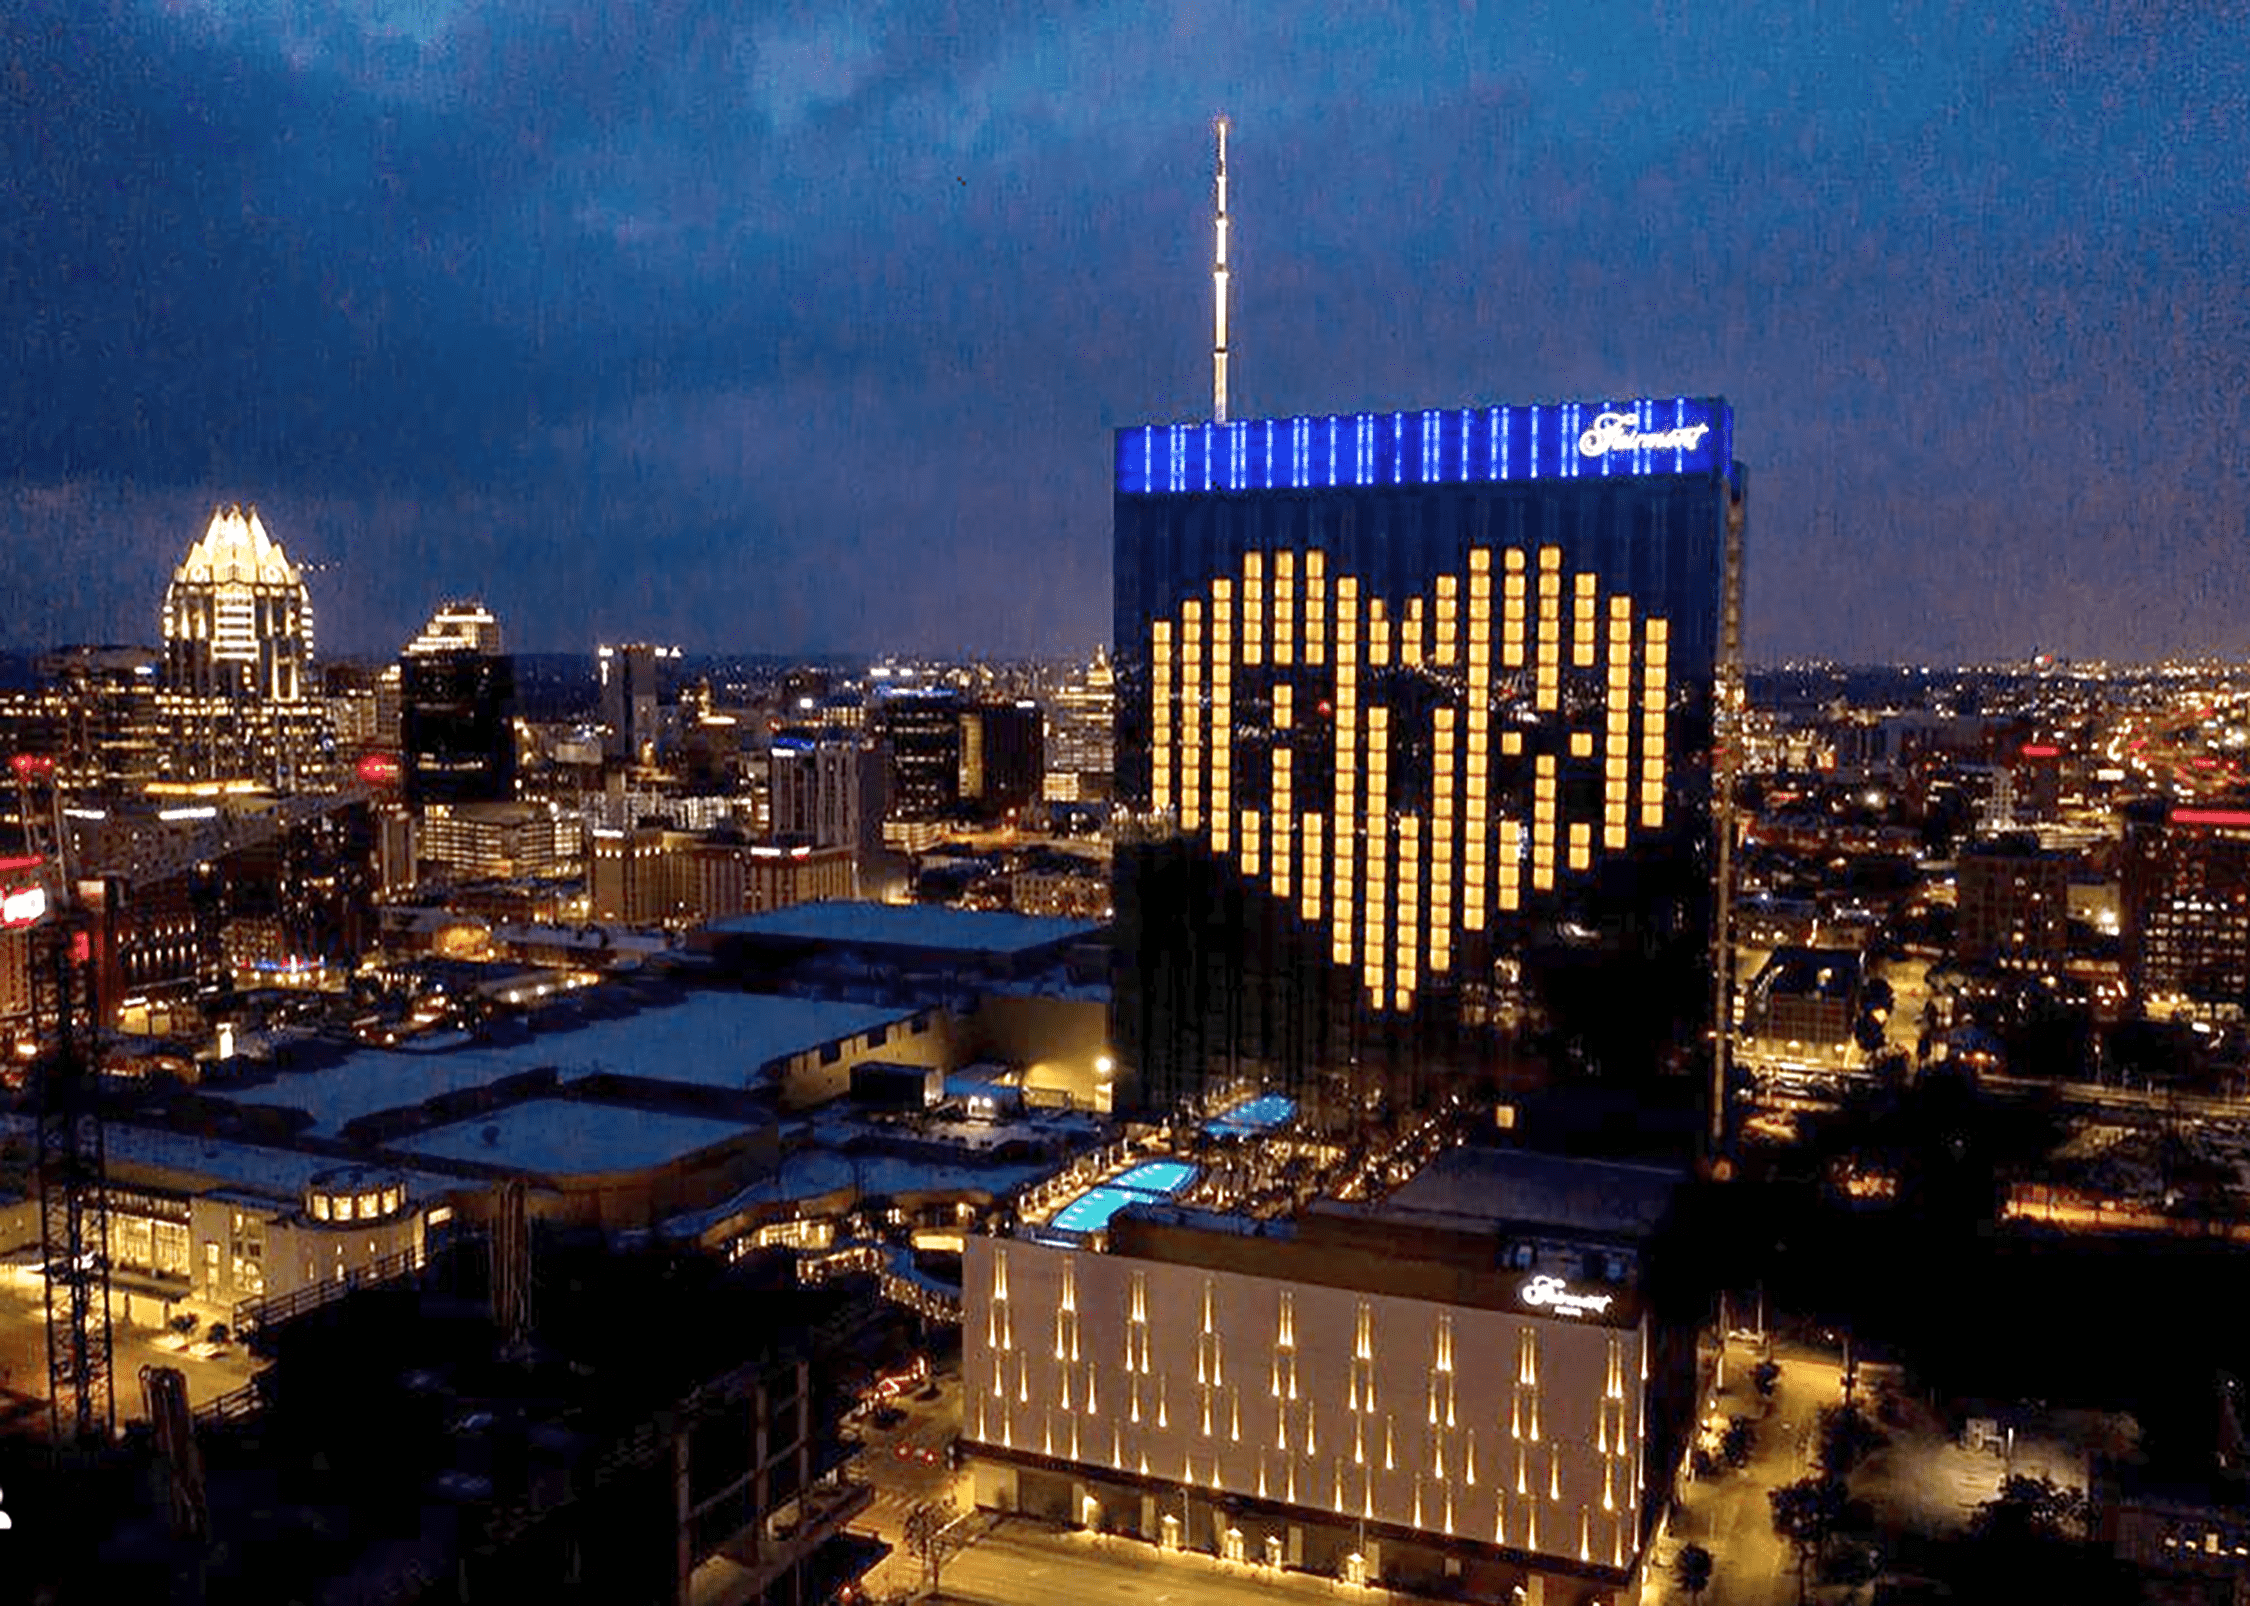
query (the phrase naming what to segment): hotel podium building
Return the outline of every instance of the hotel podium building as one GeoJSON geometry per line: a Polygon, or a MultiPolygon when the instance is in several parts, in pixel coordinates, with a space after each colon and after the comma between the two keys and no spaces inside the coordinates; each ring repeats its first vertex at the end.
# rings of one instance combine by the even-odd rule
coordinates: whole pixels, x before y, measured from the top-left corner
{"type": "Polygon", "coordinates": [[[1684,1452],[1695,1390],[1691,1324],[1665,1318],[1643,1272],[1680,1176],[1657,1169],[1467,1148],[1445,1154],[1379,1206],[1320,1203],[1290,1221],[1261,1221],[1147,1202],[1121,1210],[1100,1231],[971,1238],[964,1247],[963,1434],[977,1503],[1250,1563],[1469,1598],[1584,1606],[1630,1599],[1684,1452]]]}
{"type": "Polygon", "coordinates": [[[1719,1080],[1715,1010],[1725,987],[1724,830],[1714,828],[1717,724],[1735,694],[1745,479],[1721,399],[1546,404],[1129,428],[1117,435],[1115,469],[1119,958],[1113,1028],[1121,1070],[1159,1110],[1252,1084],[1290,1091],[1311,1114],[1433,1104],[1450,1092],[1584,1074],[1626,1079],[1699,1070],[1719,1080]]]}

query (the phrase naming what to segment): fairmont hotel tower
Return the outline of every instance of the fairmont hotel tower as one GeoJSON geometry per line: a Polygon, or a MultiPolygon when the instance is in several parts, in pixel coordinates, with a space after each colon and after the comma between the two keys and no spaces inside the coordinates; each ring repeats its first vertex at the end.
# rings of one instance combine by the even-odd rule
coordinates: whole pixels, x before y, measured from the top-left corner
{"type": "Polygon", "coordinates": [[[1112,1032],[1121,1067],[1150,1109],[1207,1102],[1251,1084],[1285,1090],[1331,1121],[1566,1078],[1724,1077],[1717,1011],[1726,989],[1726,723],[1736,703],[1745,471],[1733,458],[1733,415],[1724,400],[1667,397],[1136,427],[1117,434],[1114,485],[1119,957],[1112,1032]]]}

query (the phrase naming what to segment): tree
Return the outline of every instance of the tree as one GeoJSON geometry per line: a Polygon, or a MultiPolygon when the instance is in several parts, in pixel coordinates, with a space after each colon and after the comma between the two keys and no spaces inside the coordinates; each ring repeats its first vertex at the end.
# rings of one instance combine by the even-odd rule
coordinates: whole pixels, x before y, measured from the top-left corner
{"type": "Polygon", "coordinates": [[[1842,1481],[1823,1473],[1772,1489],[1768,1493],[1775,1532],[1791,1544],[1796,1554],[1800,1606],[1805,1598],[1807,1568],[1821,1546],[1843,1517],[1846,1499],[1842,1481]]]}
{"type": "Polygon", "coordinates": [[[1751,1374],[1754,1387],[1761,1398],[1770,1399],[1774,1395],[1781,1372],[1779,1364],[1769,1359],[1760,1363],[1751,1374]]]}
{"type": "Polygon", "coordinates": [[[1980,1538],[2001,1541],[2028,1542],[2081,1541],[2087,1537],[2090,1513],[2088,1498],[2080,1489],[2057,1485],[2047,1478],[2017,1474],[2006,1477],[1995,1497],[1979,1506],[1971,1518],[1971,1532],[1980,1538]]]}
{"type": "Polygon", "coordinates": [[[908,1553],[923,1563],[928,1572],[930,1593],[937,1594],[943,1562],[963,1544],[954,1526],[960,1515],[950,1498],[919,1504],[909,1515],[904,1526],[903,1539],[908,1553]]]}
{"type": "Polygon", "coordinates": [[[1970,1525],[1973,1546],[1967,1558],[1973,1575],[1989,1596],[2078,1602],[2105,1598],[2117,1585],[2107,1574],[2100,1548],[2088,1542],[2090,1507],[2085,1495],[2077,1489],[2058,1486],[2047,1479],[2014,1474],[2004,1479],[1998,1495],[1975,1510],[1970,1525]]]}
{"type": "Polygon", "coordinates": [[[1752,1451],[1754,1426],[1748,1417],[1736,1416],[1731,1418],[1721,1440],[1721,1455],[1728,1466],[1739,1469],[1747,1465],[1752,1451]]]}
{"type": "Polygon", "coordinates": [[[1693,1599],[1698,1599],[1711,1582],[1713,1570],[1713,1558],[1708,1550],[1698,1544],[1690,1543],[1681,1547],[1674,1560],[1675,1582],[1693,1599]]]}
{"type": "Polygon", "coordinates": [[[1819,1463],[1828,1476],[1841,1480],[1870,1452],[1888,1442],[1887,1437],[1869,1421],[1856,1405],[1822,1407],[1818,1420],[1819,1463]]]}

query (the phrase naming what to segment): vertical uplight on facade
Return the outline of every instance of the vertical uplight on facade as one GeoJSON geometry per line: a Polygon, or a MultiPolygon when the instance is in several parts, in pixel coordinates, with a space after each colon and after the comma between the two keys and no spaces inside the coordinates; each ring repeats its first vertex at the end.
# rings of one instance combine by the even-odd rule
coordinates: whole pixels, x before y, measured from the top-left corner
{"type": "Polygon", "coordinates": [[[1254,550],[1244,554],[1242,590],[1242,663],[1251,666],[1262,664],[1265,654],[1264,553],[1254,550]]]}
{"type": "Polygon", "coordinates": [[[1487,791],[1490,768],[1488,749],[1490,718],[1491,661],[1491,552],[1480,546],[1470,551],[1468,668],[1466,840],[1464,844],[1464,928],[1480,932],[1486,925],[1486,846],[1489,833],[1487,791]]]}
{"type": "Polygon", "coordinates": [[[1434,715],[1430,889],[1430,970],[1441,975],[1450,968],[1453,912],[1453,858],[1457,773],[1454,736],[1457,719],[1453,708],[1439,708],[1434,715]]]}
{"type": "Polygon", "coordinates": [[[1213,584],[1211,621],[1211,740],[1210,755],[1211,787],[1210,826],[1213,851],[1223,854],[1229,851],[1234,813],[1232,778],[1233,727],[1232,692],[1234,675],[1233,582],[1222,579],[1213,584]]]}
{"type": "Polygon", "coordinates": [[[1389,813],[1389,710],[1378,705],[1368,708],[1368,784],[1364,910],[1365,942],[1363,948],[1365,982],[1378,1005],[1382,1002],[1386,967],[1391,958],[1390,919],[1394,910],[1388,883],[1388,831],[1383,828],[1389,813]]]}
{"type": "Polygon", "coordinates": [[[1159,619],[1152,626],[1151,684],[1152,740],[1152,805],[1158,812],[1170,812],[1174,806],[1172,758],[1174,743],[1173,636],[1171,622],[1159,619]]]}
{"type": "Polygon", "coordinates": [[[1358,702],[1358,611],[1357,580],[1347,577],[1339,580],[1336,601],[1335,723],[1335,805],[1331,813],[1334,861],[1331,926],[1333,962],[1347,966],[1354,963],[1355,923],[1353,892],[1354,851],[1357,834],[1359,749],[1358,702]]]}
{"type": "Polygon", "coordinates": [[[1538,556],[1537,658],[1533,706],[1542,713],[1559,708],[1560,656],[1562,638],[1560,552],[1555,546],[1540,548],[1538,556]]]}
{"type": "MultiPolygon", "coordinates": [[[[1292,823],[1296,815],[1293,785],[1294,752],[1278,742],[1271,753],[1269,786],[1272,839],[1271,860],[1272,889],[1275,896],[1287,902],[1292,892],[1292,823]]],[[[1273,688],[1274,727],[1277,734],[1294,729],[1293,689],[1284,682],[1273,688]]]]}
{"type": "Polygon", "coordinates": [[[1649,618],[1644,626],[1644,688],[1642,712],[1642,767],[1641,810],[1643,827],[1652,829],[1662,827],[1665,768],[1668,626],[1664,619],[1649,618]]]}
{"type": "Polygon", "coordinates": [[[1201,827],[1204,784],[1203,755],[1206,713],[1203,691],[1203,603],[1190,599],[1182,609],[1180,817],[1183,825],[1191,831],[1201,827]]]}
{"type": "Polygon", "coordinates": [[[1613,595],[1609,604],[1607,676],[1604,703],[1605,710],[1603,803],[1605,849],[1614,850],[1625,847],[1630,803],[1630,716],[1632,701],[1632,624],[1630,599],[1613,595]]]}

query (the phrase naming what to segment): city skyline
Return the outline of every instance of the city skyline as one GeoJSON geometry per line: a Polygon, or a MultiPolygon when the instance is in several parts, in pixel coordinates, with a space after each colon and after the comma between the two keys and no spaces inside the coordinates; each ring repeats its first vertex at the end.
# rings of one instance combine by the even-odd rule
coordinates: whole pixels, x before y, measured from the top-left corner
{"type": "Polygon", "coordinates": [[[1748,600],[1748,656],[1947,660],[2244,651],[2228,582],[2244,531],[2243,307],[2223,269],[2244,255],[2236,146],[2245,79],[2226,8],[2026,7],[2006,17],[1797,20],[1752,9],[1618,30],[1571,18],[1352,13],[1318,24],[1180,12],[964,13],[937,36],[877,12],[780,13],[750,25],[698,6],[643,20],[402,4],[368,25],[283,23],[262,8],[130,12],[96,37],[21,32],[10,126],[86,132],[10,150],[21,245],[1,283],[25,342],[1,390],[0,529],[9,584],[51,603],[8,644],[147,636],[145,586],[216,502],[252,501],[316,573],[339,651],[387,651],[446,592],[484,593],[534,652],[647,633],[700,649],[805,652],[890,640],[909,651],[1079,652],[1104,634],[1107,431],[1128,419],[1198,417],[1208,406],[1209,116],[1233,116],[1235,395],[1246,415],[1722,389],[1766,442],[1748,600]]]}

